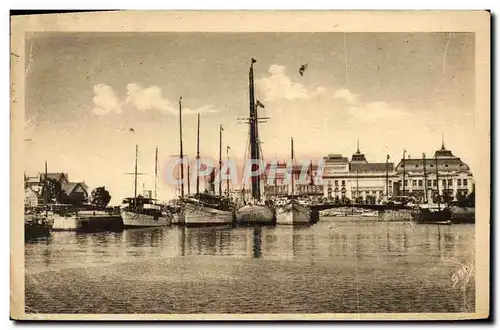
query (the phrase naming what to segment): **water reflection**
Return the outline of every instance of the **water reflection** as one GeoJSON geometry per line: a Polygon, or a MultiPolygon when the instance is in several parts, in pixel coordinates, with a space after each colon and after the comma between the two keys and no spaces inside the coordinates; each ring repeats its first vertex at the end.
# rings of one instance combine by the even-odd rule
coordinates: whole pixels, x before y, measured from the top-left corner
{"type": "Polygon", "coordinates": [[[380,262],[397,257],[406,258],[411,262],[415,255],[438,259],[444,256],[466,254],[474,245],[474,226],[449,226],[415,225],[413,229],[407,224],[397,223],[321,222],[309,227],[278,226],[274,227],[244,227],[240,228],[214,227],[191,228],[181,227],[151,228],[126,230],[120,233],[81,233],[57,232],[48,240],[27,243],[25,251],[27,268],[38,265],[43,265],[49,268],[53,265],[77,265],[99,263],[125,262],[130,258],[170,258],[196,256],[215,256],[307,261],[316,260],[323,262],[353,261],[380,262]]]}

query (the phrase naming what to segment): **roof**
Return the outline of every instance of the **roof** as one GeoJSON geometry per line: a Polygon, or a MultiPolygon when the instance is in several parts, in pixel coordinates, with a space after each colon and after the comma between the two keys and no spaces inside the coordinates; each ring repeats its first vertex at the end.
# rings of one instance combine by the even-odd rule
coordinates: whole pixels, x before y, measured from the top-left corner
{"type": "MultiPolygon", "coordinates": [[[[438,158],[438,167],[439,171],[469,171],[469,166],[463,162],[460,158],[456,157],[452,158],[438,158]]],[[[423,172],[424,168],[424,159],[420,158],[421,159],[406,159],[404,162],[405,172],[423,172]]],[[[425,161],[425,169],[428,173],[435,172],[436,168],[436,159],[429,159],[428,157],[425,161]]],[[[402,159],[398,165],[397,164],[396,170],[399,174],[403,172],[403,161],[402,159]]]]}
{"type": "Polygon", "coordinates": [[[70,195],[79,185],[85,190],[87,190],[85,186],[82,183],[78,182],[70,182],[66,183],[63,183],[61,186],[62,190],[68,195],[70,195]]]}
{"type": "Polygon", "coordinates": [[[325,162],[330,163],[334,163],[347,164],[349,161],[347,157],[344,157],[340,154],[329,154],[329,155],[323,158],[325,162]]]}
{"type": "Polygon", "coordinates": [[[394,163],[387,163],[387,169],[386,168],[386,163],[351,163],[350,166],[350,171],[353,172],[361,173],[376,172],[386,172],[386,170],[390,171],[389,172],[393,171],[394,167],[394,163]]]}
{"type": "Polygon", "coordinates": [[[64,178],[65,180],[69,180],[68,178],[68,174],[66,173],[46,173],[48,174],[43,173],[41,174],[40,175],[40,179],[42,180],[46,178],[56,180],[56,181],[60,181],[64,178]]]}

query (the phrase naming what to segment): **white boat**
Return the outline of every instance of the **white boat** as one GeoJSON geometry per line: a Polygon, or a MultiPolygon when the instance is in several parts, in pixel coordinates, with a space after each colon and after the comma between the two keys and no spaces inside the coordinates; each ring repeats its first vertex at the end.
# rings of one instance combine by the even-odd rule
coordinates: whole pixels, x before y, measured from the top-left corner
{"type": "Polygon", "coordinates": [[[185,200],[184,209],[184,224],[188,226],[193,225],[228,225],[233,223],[234,217],[231,202],[227,199],[222,197],[205,194],[200,194],[185,200]]]}
{"type": "Polygon", "coordinates": [[[270,207],[263,205],[254,204],[252,205],[245,205],[241,207],[237,210],[235,214],[237,223],[240,224],[275,224],[275,217],[273,211],[270,207]]]}
{"type": "Polygon", "coordinates": [[[162,205],[156,204],[152,198],[139,197],[133,198],[126,198],[122,203],[120,210],[124,228],[151,227],[166,226],[171,224],[171,215],[167,212],[162,210],[162,205]]]}
{"type": "Polygon", "coordinates": [[[362,217],[378,217],[378,211],[364,211],[359,215],[362,217]]]}
{"type": "Polygon", "coordinates": [[[310,224],[310,209],[292,200],[284,206],[281,206],[276,209],[276,223],[279,225],[310,224]]]}

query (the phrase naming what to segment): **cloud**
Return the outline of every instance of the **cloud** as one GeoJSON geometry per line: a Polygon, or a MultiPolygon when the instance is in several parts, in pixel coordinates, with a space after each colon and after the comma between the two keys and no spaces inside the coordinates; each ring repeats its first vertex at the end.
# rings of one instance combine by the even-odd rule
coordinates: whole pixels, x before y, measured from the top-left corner
{"type": "Polygon", "coordinates": [[[265,101],[271,101],[281,99],[291,100],[304,99],[309,99],[317,96],[325,92],[325,88],[321,87],[317,87],[316,90],[310,90],[300,83],[292,81],[290,77],[286,75],[286,70],[284,66],[274,64],[269,67],[270,76],[263,77],[257,80],[256,83],[258,91],[263,95],[265,101]]]}
{"type": "Polygon", "coordinates": [[[119,99],[116,95],[112,87],[104,84],[98,84],[93,87],[94,94],[93,98],[93,102],[96,107],[91,111],[97,115],[104,115],[111,112],[118,113],[122,113],[121,103],[119,99]]]}
{"type": "Polygon", "coordinates": [[[339,89],[333,94],[333,98],[336,99],[344,99],[348,104],[352,104],[356,103],[357,99],[358,99],[358,95],[351,93],[351,91],[347,89],[339,89]]]}
{"type": "MultiPolygon", "coordinates": [[[[177,115],[179,110],[177,102],[172,102],[163,96],[161,89],[157,86],[152,86],[144,88],[137,84],[131,83],[127,85],[127,97],[125,103],[133,106],[140,111],[158,111],[164,114],[177,115]]],[[[196,109],[187,108],[183,107],[183,114],[211,113],[218,112],[210,105],[205,105],[196,109]]]]}

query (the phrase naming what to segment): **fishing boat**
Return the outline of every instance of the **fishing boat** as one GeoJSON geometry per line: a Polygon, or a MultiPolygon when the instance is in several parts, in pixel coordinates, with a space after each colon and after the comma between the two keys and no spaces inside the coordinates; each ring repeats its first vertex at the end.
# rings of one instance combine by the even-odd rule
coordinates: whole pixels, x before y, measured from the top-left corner
{"type": "MultiPolygon", "coordinates": [[[[233,223],[234,217],[233,213],[234,209],[231,200],[222,194],[221,177],[219,177],[219,195],[216,195],[214,182],[215,180],[215,167],[211,172],[206,192],[201,193],[199,187],[199,176],[196,172],[196,192],[194,196],[189,196],[184,199],[184,222],[186,226],[219,225],[229,225],[233,223]]],[[[220,135],[219,154],[219,176],[222,175],[222,125],[219,128],[220,135]]],[[[200,153],[199,149],[200,125],[200,116],[198,113],[197,156],[197,172],[199,168],[200,153]]]]}
{"type": "Polygon", "coordinates": [[[153,227],[170,225],[172,216],[159,201],[149,196],[145,196],[137,195],[137,161],[138,147],[136,144],[135,155],[134,187],[134,197],[131,197],[123,199],[120,209],[120,213],[123,222],[124,228],[153,227]]]}
{"type": "MultiPolygon", "coordinates": [[[[417,206],[412,212],[412,217],[415,222],[425,224],[452,224],[451,220],[452,216],[451,209],[446,205],[442,206],[440,202],[439,181],[439,174],[438,159],[436,154],[435,157],[436,176],[437,186],[437,205],[435,206],[428,203],[424,203],[417,206]]],[[[425,154],[424,156],[424,165],[425,163],[425,154]]],[[[425,180],[426,175],[424,175],[425,180]]],[[[425,174],[425,167],[424,172],[425,174]]]]}
{"type": "MultiPolygon", "coordinates": [[[[303,203],[301,203],[295,198],[294,187],[294,173],[292,169],[291,187],[291,197],[285,205],[276,208],[276,223],[279,225],[288,225],[309,224],[311,219],[310,214],[311,212],[309,207],[303,203]]],[[[293,170],[294,164],[294,151],[293,138],[291,138],[291,154],[292,168],[293,170]]],[[[312,178],[312,171],[311,176],[312,178]]]]}
{"type": "MultiPolygon", "coordinates": [[[[240,224],[275,224],[276,222],[275,212],[270,203],[261,200],[260,187],[260,176],[252,176],[251,180],[252,192],[252,199],[236,210],[235,214],[237,223],[240,224]]],[[[250,136],[249,143],[251,158],[253,160],[260,160],[260,143],[258,135],[258,124],[259,120],[257,112],[258,107],[264,107],[260,102],[255,100],[254,89],[254,79],[253,66],[256,61],[252,57],[249,74],[249,85],[250,115],[248,119],[250,136]]],[[[256,166],[252,164],[252,170],[256,166]]]]}
{"type": "Polygon", "coordinates": [[[50,235],[53,225],[54,220],[53,215],[50,211],[32,208],[25,210],[24,229],[24,234],[26,240],[42,237],[46,237],[50,235]]]}

